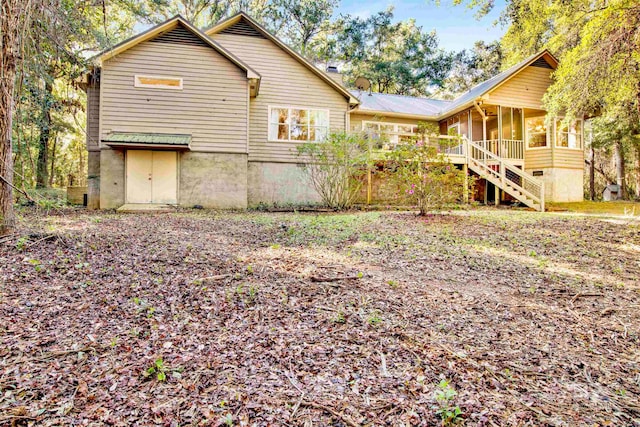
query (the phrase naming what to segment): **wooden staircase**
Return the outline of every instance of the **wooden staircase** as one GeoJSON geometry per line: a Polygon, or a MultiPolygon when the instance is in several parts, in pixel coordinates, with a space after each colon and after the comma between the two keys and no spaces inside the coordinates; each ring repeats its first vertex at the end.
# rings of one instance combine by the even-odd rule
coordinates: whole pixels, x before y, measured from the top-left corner
{"type": "Polygon", "coordinates": [[[544,186],[543,182],[535,177],[478,144],[465,138],[465,141],[468,167],[478,175],[521,202],[526,205],[539,211],[544,212],[545,208],[544,186]]]}

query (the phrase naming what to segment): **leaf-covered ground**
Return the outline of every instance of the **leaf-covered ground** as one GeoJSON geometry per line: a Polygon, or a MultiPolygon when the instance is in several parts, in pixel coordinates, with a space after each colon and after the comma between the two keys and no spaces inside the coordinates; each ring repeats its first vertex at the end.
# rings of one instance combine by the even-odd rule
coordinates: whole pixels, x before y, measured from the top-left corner
{"type": "Polygon", "coordinates": [[[640,229],[639,221],[491,210],[481,210],[420,218],[411,213],[295,214],[185,212],[151,215],[68,212],[42,218],[27,214],[18,233],[0,241],[0,425],[230,425],[437,426],[448,409],[452,420],[466,426],[636,426],[640,425],[640,229]]]}

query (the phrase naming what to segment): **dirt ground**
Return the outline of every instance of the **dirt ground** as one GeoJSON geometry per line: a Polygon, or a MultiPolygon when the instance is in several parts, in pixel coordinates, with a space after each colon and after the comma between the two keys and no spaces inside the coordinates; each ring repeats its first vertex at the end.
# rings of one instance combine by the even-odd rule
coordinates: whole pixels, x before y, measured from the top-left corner
{"type": "Polygon", "coordinates": [[[640,426],[640,220],[627,218],[586,217],[486,209],[456,212],[422,218],[406,211],[336,214],[179,212],[170,214],[124,215],[67,211],[42,217],[26,212],[17,234],[0,240],[0,425],[194,425],[415,426],[459,425],[474,426],[640,426]]]}

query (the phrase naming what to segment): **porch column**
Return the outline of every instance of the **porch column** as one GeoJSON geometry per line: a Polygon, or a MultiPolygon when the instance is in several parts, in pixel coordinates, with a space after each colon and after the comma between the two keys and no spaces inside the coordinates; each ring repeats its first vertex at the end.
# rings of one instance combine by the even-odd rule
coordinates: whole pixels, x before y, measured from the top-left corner
{"type": "Polygon", "coordinates": [[[483,141],[485,142],[484,147],[486,149],[488,149],[486,145],[487,135],[487,117],[485,116],[482,117],[483,123],[483,141]]]}
{"type": "Polygon", "coordinates": [[[498,138],[496,150],[496,154],[501,157],[505,157],[502,147],[502,129],[503,131],[502,124],[502,106],[498,105],[497,108],[497,120],[498,134],[498,138]]]}
{"type": "Polygon", "coordinates": [[[465,163],[462,168],[464,176],[464,178],[463,199],[464,203],[469,203],[469,185],[468,178],[469,180],[468,173],[468,165],[465,163]]]}

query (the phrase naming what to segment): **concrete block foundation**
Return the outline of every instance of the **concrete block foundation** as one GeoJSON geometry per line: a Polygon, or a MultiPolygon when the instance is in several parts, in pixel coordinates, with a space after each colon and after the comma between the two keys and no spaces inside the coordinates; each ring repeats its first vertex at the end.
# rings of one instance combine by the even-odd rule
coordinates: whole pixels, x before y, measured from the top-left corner
{"type": "Polygon", "coordinates": [[[526,171],[532,174],[534,170],[543,172],[543,176],[537,176],[545,183],[545,201],[550,202],[579,202],[584,200],[583,187],[584,171],[579,169],[549,168],[526,169],[526,171]]]}
{"type": "Polygon", "coordinates": [[[208,208],[231,209],[243,209],[247,207],[247,154],[233,154],[190,152],[185,152],[180,156],[179,165],[179,183],[178,198],[180,206],[189,207],[199,205],[208,208]]]}
{"type": "Polygon", "coordinates": [[[100,190],[99,194],[100,202],[100,209],[114,209],[119,207],[125,203],[125,162],[124,151],[120,150],[105,149],[100,151],[100,180],[99,178],[100,190]]]}
{"type": "Polygon", "coordinates": [[[319,203],[321,200],[302,167],[295,163],[255,162],[249,162],[248,171],[248,207],[254,207],[260,204],[299,205],[319,203]]]}

